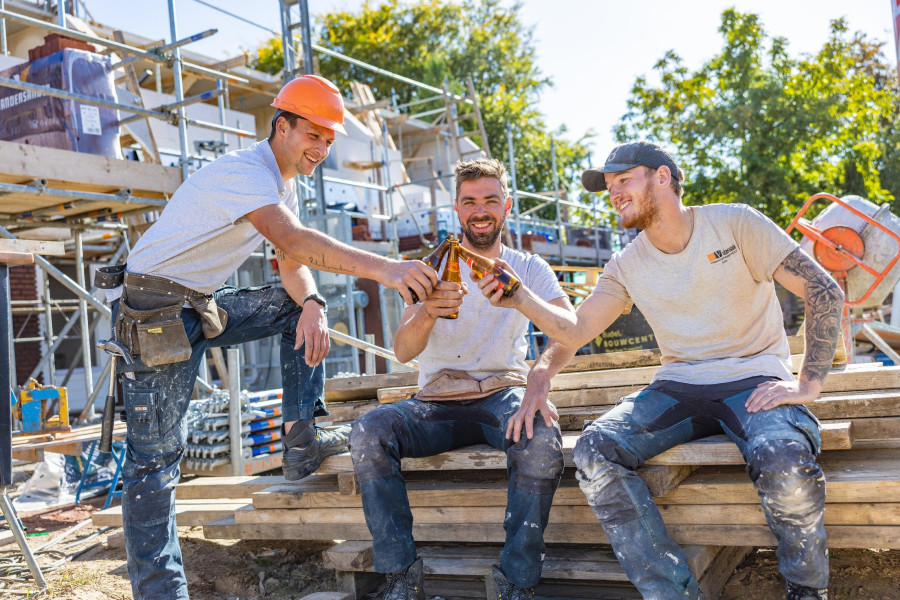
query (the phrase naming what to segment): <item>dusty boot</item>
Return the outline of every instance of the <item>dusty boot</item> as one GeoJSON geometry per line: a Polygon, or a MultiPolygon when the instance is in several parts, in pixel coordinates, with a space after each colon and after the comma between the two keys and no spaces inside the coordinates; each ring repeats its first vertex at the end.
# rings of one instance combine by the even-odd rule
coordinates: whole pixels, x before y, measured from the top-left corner
{"type": "Polygon", "coordinates": [[[400,571],[386,574],[387,582],[382,595],[379,597],[385,600],[425,600],[424,585],[423,562],[421,558],[417,558],[411,565],[400,571]]]}
{"type": "Polygon", "coordinates": [[[802,586],[787,582],[786,600],[828,600],[828,594],[827,589],[815,589],[802,586]]]}
{"type": "Polygon", "coordinates": [[[534,596],[534,592],[533,588],[523,588],[515,585],[508,581],[504,573],[497,565],[492,567],[492,573],[494,585],[497,595],[497,600],[533,600],[534,596]]]}
{"type": "Polygon", "coordinates": [[[295,422],[289,433],[285,434],[282,425],[283,463],[283,472],[285,479],[292,481],[299,480],[306,477],[316,471],[324,459],[330,456],[347,451],[347,445],[351,427],[345,425],[327,429],[317,428],[313,420],[295,422]]]}

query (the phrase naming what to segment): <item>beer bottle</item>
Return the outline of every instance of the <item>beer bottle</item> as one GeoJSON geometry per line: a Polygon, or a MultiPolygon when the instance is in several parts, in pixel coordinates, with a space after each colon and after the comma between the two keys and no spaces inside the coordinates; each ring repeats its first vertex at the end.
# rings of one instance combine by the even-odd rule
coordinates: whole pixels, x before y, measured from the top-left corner
{"type": "MultiPolygon", "coordinates": [[[[448,235],[434,250],[434,251],[424,258],[423,262],[437,271],[440,264],[448,250],[450,243],[449,239],[455,239],[453,235],[448,235]]],[[[415,291],[409,288],[412,298],[413,304],[418,303],[419,299],[415,291]]]]}
{"type": "Polygon", "coordinates": [[[459,256],[465,261],[478,278],[482,278],[487,274],[493,275],[497,281],[497,289],[503,289],[503,295],[507,297],[512,297],[520,286],[520,281],[505,270],[491,259],[484,257],[459,245],[458,252],[459,256]]]}
{"type": "MultiPolygon", "coordinates": [[[[449,249],[447,255],[447,260],[443,272],[441,276],[441,280],[459,284],[461,284],[461,279],[459,267],[459,242],[455,237],[449,236],[452,237],[449,244],[449,249]]],[[[442,318],[451,319],[458,319],[459,313],[458,311],[450,315],[440,317],[442,318]]]]}

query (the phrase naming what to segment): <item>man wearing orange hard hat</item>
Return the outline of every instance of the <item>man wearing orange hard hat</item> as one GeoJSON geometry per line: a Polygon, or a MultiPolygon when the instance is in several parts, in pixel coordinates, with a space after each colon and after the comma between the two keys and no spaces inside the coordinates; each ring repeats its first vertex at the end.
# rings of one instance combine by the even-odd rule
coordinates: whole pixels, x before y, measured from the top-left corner
{"type": "Polygon", "coordinates": [[[413,293],[426,298],[437,283],[435,271],[420,261],[398,261],[357,249],[300,223],[294,176],[311,174],[326,158],[337,131],[345,135],[343,101],[337,86],[322,77],[306,74],[284,85],[272,104],[276,109],[269,138],[247,148],[228,153],[195,172],[178,188],[159,217],[134,246],[126,264],[103,269],[96,280],[112,304],[115,338],[134,355],[134,363],[120,368],[127,415],[128,447],[123,472],[123,513],[128,569],[135,599],[188,599],[188,591],[174,517],[174,492],[186,443],[185,416],[198,370],[208,348],[226,346],[281,334],[283,468],[286,480],[298,480],[314,472],[326,457],[346,450],[349,428],[318,429],[314,417],[325,415],[323,361],[330,347],[325,300],[318,292],[310,268],[373,279],[398,290],[408,304],[413,293]],[[275,245],[282,287],[244,288],[222,287],[226,280],[265,239],[275,245]]]}

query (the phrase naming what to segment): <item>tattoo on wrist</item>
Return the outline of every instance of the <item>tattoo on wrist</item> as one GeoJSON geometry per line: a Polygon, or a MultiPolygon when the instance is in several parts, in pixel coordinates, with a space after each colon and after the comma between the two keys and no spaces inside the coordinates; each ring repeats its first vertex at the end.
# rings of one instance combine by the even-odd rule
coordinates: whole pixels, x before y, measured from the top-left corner
{"type": "Polygon", "coordinates": [[[823,268],[798,247],[781,263],[787,272],[802,278],[806,281],[805,314],[805,355],[800,377],[823,383],[832,363],[835,350],[840,334],[843,303],[844,295],[837,283],[823,268]]]}
{"type": "Polygon", "coordinates": [[[356,266],[346,266],[340,263],[336,264],[331,264],[326,261],[324,254],[317,256],[309,256],[309,266],[313,267],[317,269],[337,273],[354,275],[357,270],[356,266]]]}

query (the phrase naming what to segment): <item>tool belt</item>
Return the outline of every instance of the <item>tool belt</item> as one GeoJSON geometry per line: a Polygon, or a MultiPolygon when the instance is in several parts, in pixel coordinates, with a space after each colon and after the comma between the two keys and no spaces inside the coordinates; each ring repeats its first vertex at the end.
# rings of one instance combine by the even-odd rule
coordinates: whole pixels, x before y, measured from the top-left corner
{"type": "Polygon", "coordinates": [[[183,361],[190,358],[192,350],[181,316],[185,303],[198,312],[205,337],[213,338],[222,333],[227,322],[227,313],[216,305],[214,298],[193,290],[163,277],[126,272],[124,264],[101,269],[95,277],[95,284],[99,287],[116,287],[120,284],[125,284],[113,330],[117,340],[127,346],[134,357],[140,355],[142,363],[149,367],[183,361]]]}
{"type": "Polygon", "coordinates": [[[449,369],[440,369],[423,388],[416,393],[415,398],[419,400],[428,402],[472,400],[486,397],[501,390],[511,387],[526,386],[526,377],[520,374],[511,372],[492,375],[481,381],[476,380],[464,371],[449,369]]]}

